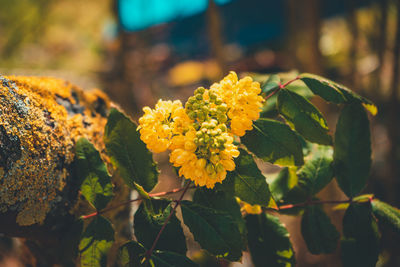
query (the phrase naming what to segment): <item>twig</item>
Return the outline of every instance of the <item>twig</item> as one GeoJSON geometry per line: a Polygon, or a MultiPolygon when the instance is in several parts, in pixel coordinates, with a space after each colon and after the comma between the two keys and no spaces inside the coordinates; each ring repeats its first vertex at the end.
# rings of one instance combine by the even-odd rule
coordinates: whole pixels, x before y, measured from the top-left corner
{"type": "MultiPolygon", "coordinates": [[[[140,197],[135,199],[134,199],[123,202],[118,204],[114,206],[109,207],[99,211],[97,211],[91,214],[87,215],[81,216],[81,219],[85,220],[86,219],[96,216],[115,209],[128,204],[143,199],[140,197]]],[[[149,196],[152,197],[157,197],[164,196],[175,193],[179,192],[185,189],[185,188],[181,187],[183,188],[176,188],[170,191],[167,191],[155,193],[150,193],[149,196]]]]}
{"type": "Polygon", "coordinates": [[[146,262],[150,258],[155,247],[162,233],[166,227],[167,224],[175,212],[176,209],[180,204],[185,194],[189,188],[191,183],[190,182],[184,187],[183,192],[179,199],[177,200],[176,204],[169,215],[165,221],[158,234],[153,243],[151,248],[147,251],[145,256],[145,260],[146,262]]]}

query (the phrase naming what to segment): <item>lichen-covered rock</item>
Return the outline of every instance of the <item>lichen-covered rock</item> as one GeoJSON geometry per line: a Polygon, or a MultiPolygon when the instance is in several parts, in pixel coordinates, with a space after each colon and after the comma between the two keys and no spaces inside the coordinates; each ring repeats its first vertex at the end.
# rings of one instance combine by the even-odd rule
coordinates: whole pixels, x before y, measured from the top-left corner
{"type": "Polygon", "coordinates": [[[74,146],[77,139],[81,137],[87,137],[101,152],[103,149],[102,136],[109,107],[109,100],[101,91],[84,92],[77,87],[63,80],[51,78],[25,77],[8,77],[0,76],[0,214],[9,211],[17,213],[17,223],[25,226],[43,222],[48,212],[52,209],[65,205],[63,198],[70,178],[70,166],[74,158],[74,146]]]}

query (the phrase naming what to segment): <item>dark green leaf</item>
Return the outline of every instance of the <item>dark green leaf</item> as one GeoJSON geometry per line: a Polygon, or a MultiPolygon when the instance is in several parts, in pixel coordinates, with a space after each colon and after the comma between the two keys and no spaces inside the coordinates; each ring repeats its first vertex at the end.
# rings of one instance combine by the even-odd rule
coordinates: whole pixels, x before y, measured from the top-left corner
{"type": "Polygon", "coordinates": [[[340,235],[324,211],[318,206],[311,206],[307,207],[302,217],[301,226],[301,231],[309,251],[313,254],[332,253],[336,249],[340,235]]]}
{"type": "Polygon", "coordinates": [[[279,219],[269,214],[261,214],[259,215],[249,215],[245,217],[248,231],[248,244],[252,259],[253,262],[256,267],[260,266],[261,267],[265,266],[274,267],[289,267],[295,265],[295,256],[289,237],[289,233],[279,219]]]}
{"type": "Polygon", "coordinates": [[[137,127],[130,119],[116,109],[111,109],[105,129],[104,140],[107,152],[110,157],[113,164],[118,170],[127,185],[140,191],[140,187],[143,187],[147,192],[152,190],[157,182],[158,172],[151,154],[146,148],[145,144],[140,139],[137,127]]]}
{"type": "Polygon", "coordinates": [[[369,122],[367,115],[361,104],[353,103],[344,107],[340,115],[336,128],[334,150],[334,169],[337,180],[340,187],[347,196],[352,197],[356,196],[364,188],[369,175],[371,164],[371,148],[369,122]]]}
{"type": "Polygon", "coordinates": [[[118,259],[121,266],[126,267],[131,267],[142,266],[142,264],[141,264],[146,252],[146,249],[140,244],[135,241],[129,241],[123,245],[119,248],[119,252],[118,259]]]}
{"type": "Polygon", "coordinates": [[[381,224],[381,223],[390,227],[396,232],[400,234],[400,210],[388,204],[375,199],[374,199],[371,204],[372,204],[372,209],[373,213],[378,220],[378,223],[381,224]]]}
{"type": "Polygon", "coordinates": [[[332,179],[334,175],[332,165],[333,160],[332,157],[332,149],[328,146],[317,151],[313,151],[310,159],[306,161],[305,165],[300,168],[297,174],[299,179],[298,181],[298,185],[304,192],[310,196],[312,196],[316,194],[326,186],[332,179]]]}
{"type": "Polygon", "coordinates": [[[318,95],[327,101],[332,102],[337,104],[346,102],[346,99],[342,92],[336,87],[335,83],[319,76],[307,73],[304,73],[300,75],[300,79],[311,89],[314,94],[318,95]]]}
{"type": "Polygon", "coordinates": [[[292,131],[287,125],[280,122],[268,119],[260,119],[255,121],[253,125],[254,129],[241,138],[241,142],[246,145],[246,147],[258,157],[266,161],[282,165],[301,165],[304,163],[301,143],[300,139],[295,132],[292,131]]]}
{"type": "MultiPolygon", "coordinates": [[[[151,247],[156,237],[168,216],[171,212],[172,208],[169,201],[163,200],[153,200],[151,201],[154,212],[149,212],[142,203],[136,212],[134,218],[134,231],[138,241],[146,247],[151,247]]],[[[185,237],[180,222],[174,214],[169,221],[154,249],[171,251],[183,254],[187,252],[185,237]]]]}
{"type": "Polygon", "coordinates": [[[239,204],[233,196],[226,193],[222,191],[211,190],[203,188],[198,188],[193,197],[193,201],[198,204],[221,211],[226,212],[231,216],[233,221],[238,225],[238,228],[242,236],[243,244],[242,250],[246,249],[247,240],[247,235],[245,223],[241,213],[239,204]]]}
{"type": "Polygon", "coordinates": [[[261,88],[263,93],[268,94],[277,89],[278,89],[281,81],[278,75],[274,74],[270,75],[266,82],[262,84],[261,88]]]}
{"type": "Polygon", "coordinates": [[[172,252],[158,251],[154,251],[150,261],[151,263],[150,265],[147,261],[147,264],[144,263],[144,258],[146,250],[142,245],[134,241],[130,241],[119,248],[119,259],[121,266],[128,267],[144,266],[165,267],[193,267],[198,266],[186,257],[182,255],[172,252]]]}
{"type": "Polygon", "coordinates": [[[111,247],[114,241],[114,232],[113,228],[111,224],[108,220],[101,216],[97,216],[88,226],[82,236],[79,246],[80,253],[81,257],[80,260],[81,266],[86,267],[91,267],[106,266],[107,260],[107,255],[108,251],[111,247]]]}
{"type": "Polygon", "coordinates": [[[346,211],[343,220],[343,231],[344,237],[341,242],[342,254],[343,267],[364,267],[375,266],[378,259],[379,251],[379,234],[377,225],[371,213],[371,206],[369,202],[364,203],[352,203],[346,211]]]}
{"type": "Polygon", "coordinates": [[[267,207],[271,196],[266,179],[258,168],[252,156],[243,149],[239,149],[241,155],[235,159],[235,163],[236,167],[234,171],[228,173],[227,177],[221,187],[223,187],[223,190],[234,195],[238,197],[242,200],[252,205],[259,204],[267,207]]]}
{"type": "Polygon", "coordinates": [[[284,116],[287,121],[293,125],[296,131],[300,133],[303,137],[311,142],[327,145],[332,144],[332,139],[328,132],[329,131],[327,123],[320,111],[304,97],[298,94],[285,89],[281,89],[278,95],[278,101],[277,103],[279,112],[284,116]]]}
{"type": "Polygon", "coordinates": [[[348,103],[357,103],[362,104],[363,107],[369,111],[372,115],[376,115],[377,113],[377,108],[373,102],[357,94],[351,90],[344,86],[340,84],[336,83],[336,87],[341,91],[346,98],[348,103]]]}
{"type": "Polygon", "coordinates": [[[242,254],[242,239],[236,222],[232,220],[232,217],[227,213],[219,211],[199,205],[189,201],[182,201],[181,206],[182,214],[185,225],[187,225],[193,235],[195,240],[199,243],[202,248],[217,256],[220,256],[232,261],[236,261],[240,259],[242,254]]]}
{"type": "Polygon", "coordinates": [[[89,141],[84,138],[80,138],[76,144],[76,153],[75,157],[76,167],[76,172],[80,180],[82,180],[81,189],[82,194],[90,204],[91,204],[98,210],[103,209],[112,198],[113,195],[111,179],[108,173],[105,165],[101,159],[99,153],[89,141]]]}

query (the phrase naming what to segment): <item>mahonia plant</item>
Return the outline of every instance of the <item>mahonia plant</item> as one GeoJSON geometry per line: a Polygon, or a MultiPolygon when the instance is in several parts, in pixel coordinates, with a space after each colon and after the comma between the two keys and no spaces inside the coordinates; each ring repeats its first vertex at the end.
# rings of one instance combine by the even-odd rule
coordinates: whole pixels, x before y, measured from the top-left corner
{"type": "MultiPolygon", "coordinates": [[[[133,220],[135,239],[119,247],[118,266],[197,266],[202,262],[187,258],[186,238],[181,223],[185,224],[203,250],[223,261],[241,261],[243,251],[249,251],[254,266],[295,266],[295,257],[288,231],[275,214],[301,216],[301,233],[311,254],[333,253],[340,243],[343,266],[375,266],[380,252],[380,238],[379,227],[389,227],[400,234],[400,211],[370,195],[361,194],[367,182],[371,165],[370,127],[367,110],[374,116],[378,110],[373,103],[340,84],[312,74],[292,74],[256,75],[240,79],[232,72],[208,89],[199,87],[184,105],[179,101],[158,101],[154,109],[146,106],[138,125],[115,108],[110,111],[104,134],[106,153],[114,167],[129,187],[139,193],[139,197],[128,202],[141,201],[133,220]],[[183,179],[183,186],[168,192],[151,193],[158,180],[158,170],[151,153],[159,153],[169,151],[169,160],[183,179]],[[339,106],[341,110],[333,138],[324,115],[308,100],[314,95],[339,106]],[[316,195],[334,179],[348,198],[344,200],[319,200],[316,195]],[[345,209],[343,220],[343,232],[341,236],[322,207],[327,204],[337,204],[336,209],[345,209]],[[280,166],[281,170],[274,178],[264,176],[256,164],[256,159],[280,166]],[[189,190],[193,195],[192,201],[182,199],[189,190]],[[179,199],[173,201],[169,196],[174,193],[180,193],[179,199]],[[179,206],[181,214],[180,219],[175,215],[179,206]]],[[[107,254],[114,242],[114,231],[111,222],[101,215],[117,207],[108,205],[113,196],[111,178],[99,153],[85,138],[76,143],[76,172],[81,180],[81,193],[96,211],[79,219],[89,221],[80,237],[79,256],[81,266],[106,266],[107,254]]]]}

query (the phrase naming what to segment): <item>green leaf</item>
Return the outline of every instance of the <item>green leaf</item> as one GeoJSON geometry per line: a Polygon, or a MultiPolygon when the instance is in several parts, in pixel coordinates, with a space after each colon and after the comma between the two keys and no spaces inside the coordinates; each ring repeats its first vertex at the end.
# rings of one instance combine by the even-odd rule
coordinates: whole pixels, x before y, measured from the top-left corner
{"type": "Polygon", "coordinates": [[[306,161],[305,165],[302,166],[297,173],[298,177],[298,185],[304,192],[310,196],[312,196],[316,194],[326,186],[332,179],[334,175],[332,165],[333,160],[332,155],[332,149],[329,147],[324,147],[317,151],[313,151],[311,154],[311,158],[306,161]]]}
{"type": "Polygon", "coordinates": [[[80,263],[82,267],[91,267],[106,266],[107,262],[107,255],[108,251],[111,247],[114,241],[114,231],[112,226],[110,222],[105,218],[101,216],[97,216],[88,226],[82,236],[79,246],[80,253],[81,257],[80,259],[80,263]]]}
{"type": "Polygon", "coordinates": [[[108,173],[105,165],[101,158],[99,153],[89,141],[84,138],[80,138],[77,142],[75,147],[76,151],[75,157],[76,167],[76,172],[80,180],[82,180],[81,189],[82,194],[90,204],[91,204],[98,210],[103,209],[113,197],[111,178],[108,173]]]}
{"type": "Polygon", "coordinates": [[[273,196],[273,198],[277,201],[283,200],[283,199],[286,195],[293,187],[297,185],[298,181],[298,177],[296,173],[296,168],[290,167],[292,168],[284,167],[270,185],[271,192],[273,196]]]}
{"type": "Polygon", "coordinates": [[[266,82],[262,84],[261,88],[263,93],[268,94],[275,90],[279,88],[281,82],[280,78],[277,74],[273,74],[269,76],[269,77],[266,81],[266,82]]]}
{"type": "Polygon", "coordinates": [[[329,218],[320,206],[311,206],[307,207],[302,217],[301,226],[301,231],[309,251],[313,254],[330,253],[334,252],[337,246],[340,235],[333,224],[331,222],[329,218]]]}
{"type": "Polygon", "coordinates": [[[372,211],[375,216],[378,220],[378,223],[381,224],[381,223],[390,227],[394,231],[400,234],[400,210],[384,202],[375,199],[371,202],[372,206],[372,211]]]}
{"type": "Polygon", "coordinates": [[[353,103],[344,107],[338,120],[335,136],[334,153],[334,169],[336,178],[340,187],[347,196],[352,197],[356,196],[364,188],[369,175],[371,164],[371,147],[369,121],[366,113],[361,104],[353,103]]]}
{"type": "Polygon", "coordinates": [[[343,231],[344,237],[341,242],[342,254],[343,267],[364,267],[375,266],[378,259],[379,251],[379,238],[380,238],[377,225],[371,213],[371,206],[369,202],[359,204],[357,203],[352,203],[346,211],[343,220],[343,231]]]}
{"type": "Polygon", "coordinates": [[[247,235],[245,222],[242,216],[239,205],[235,198],[231,195],[228,195],[226,192],[207,189],[203,188],[198,188],[193,197],[194,203],[210,208],[215,209],[219,211],[226,212],[232,217],[232,219],[237,225],[242,237],[242,241],[243,247],[241,248],[245,251],[247,243],[247,235]]]}
{"type": "Polygon", "coordinates": [[[307,73],[304,73],[299,76],[300,78],[314,94],[318,95],[324,99],[324,100],[338,104],[343,103],[347,100],[346,99],[342,92],[336,87],[335,83],[320,76],[307,73]]]}
{"type": "Polygon", "coordinates": [[[343,85],[313,74],[304,73],[299,76],[302,81],[313,91],[313,93],[320,96],[327,101],[332,102],[337,104],[344,103],[359,103],[363,105],[372,115],[376,115],[377,111],[377,107],[369,100],[357,94],[343,85]]]}
{"type": "Polygon", "coordinates": [[[258,204],[267,207],[271,196],[268,185],[266,179],[258,168],[252,156],[243,149],[239,149],[240,153],[239,157],[235,158],[235,163],[236,167],[234,171],[228,173],[227,177],[220,188],[222,187],[225,192],[229,193],[238,197],[242,200],[252,205],[258,204]]]}
{"type": "Polygon", "coordinates": [[[280,122],[268,119],[259,119],[253,123],[253,130],[246,133],[246,135],[241,138],[241,142],[252,152],[258,157],[266,161],[282,165],[296,165],[298,166],[303,164],[303,155],[301,141],[298,135],[291,130],[289,126],[280,122]]]}
{"type": "Polygon", "coordinates": [[[261,267],[265,266],[274,267],[286,267],[295,266],[295,255],[289,237],[289,233],[279,219],[269,214],[262,214],[258,215],[249,215],[245,218],[248,231],[248,244],[252,260],[256,267],[260,266],[261,267]]]}
{"type": "Polygon", "coordinates": [[[144,266],[165,267],[193,267],[197,266],[196,264],[186,257],[182,255],[172,252],[158,251],[154,251],[151,257],[150,263],[144,264],[144,257],[147,250],[140,244],[135,241],[130,241],[121,246],[119,250],[119,261],[121,266],[128,267],[144,266]]]}
{"type": "Polygon", "coordinates": [[[298,94],[285,89],[281,89],[278,95],[278,101],[277,103],[279,112],[284,116],[287,121],[293,125],[296,131],[300,133],[303,137],[311,142],[317,143],[325,145],[329,145],[332,143],[332,139],[328,132],[329,131],[327,123],[320,111],[304,97],[298,94]]]}
{"type": "Polygon", "coordinates": [[[217,256],[226,258],[231,261],[236,261],[240,259],[242,254],[242,239],[236,222],[232,220],[232,217],[227,213],[219,211],[199,205],[189,201],[182,201],[181,206],[182,214],[185,225],[187,225],[193,235],[195,240],[199,243],[202,248],[217,256]]]}
{"type": "MultiPolygon", "coordinates": [[[[172,208],[169,201],[163,200],[151,200],[151,202],[154,212],[149,212],[143,203],[140,205],[134,216],[134,231],[138,241],[146,247],[151,247],[154,241],[168,216],[170,215],[172,208]]],[[[169,221],[154,249],[171,251],[183,254],[187,252],[185,237],[180,222],[174,213],[169,221]]]]}
{"type": "Polygon", "coordinates": [[[158,172],[156,165],[152,158],[152,154],[147,149],[144,143],[140,139],[139,133],[137,130],[137,126],[127,117],[116,109],[111,109],[105,129],[104,140],[106,146],[106,150],[113,164],[118,170],[120,174],[129,187],[142,191],[140,187],[141,187],[148,192],[151,191],[157,182],[158,172]]]}

